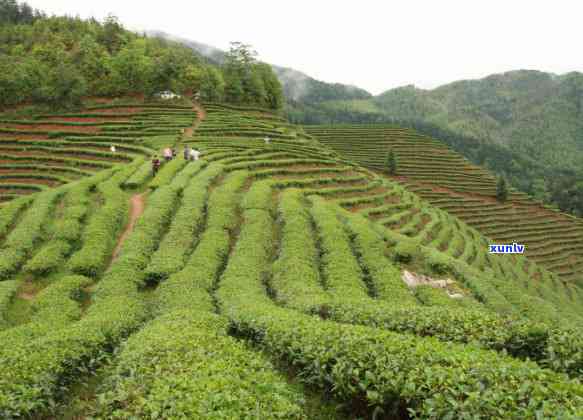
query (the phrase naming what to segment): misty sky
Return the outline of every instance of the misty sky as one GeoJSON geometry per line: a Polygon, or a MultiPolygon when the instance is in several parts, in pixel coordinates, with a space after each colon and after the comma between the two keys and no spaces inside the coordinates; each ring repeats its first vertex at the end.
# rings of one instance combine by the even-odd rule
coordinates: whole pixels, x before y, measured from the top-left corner
{"type": "Polygon", "coordinates": [[[59,0],[27,0],[30,5],[50,13],[102,18],[113,12],[128,29],[143,29],[160,30],[225,49],[235,40],[254,45],[263,61],[300,70],[320,80],[357,85],[377,94],[387,89],[408,84],[429,88],[460,79],[480,78],[489,74],[518,69],[535,69],[559,73],[583,70],[583,56],[581,52],[583,3],[571,0],[531,1],[516,0],[464,1],[447,0],[359,1],[260,1],[254,0],[236,1],[214,0],[207,1],[59,0]]]}

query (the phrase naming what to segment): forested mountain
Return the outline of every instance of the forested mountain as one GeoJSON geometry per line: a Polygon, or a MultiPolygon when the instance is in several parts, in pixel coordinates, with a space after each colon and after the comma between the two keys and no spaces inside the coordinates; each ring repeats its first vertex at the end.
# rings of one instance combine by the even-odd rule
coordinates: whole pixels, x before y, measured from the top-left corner
{"type": "Polygon", "coordinates": [[[125,30],[115,17],[110,17],[103,22],[67,17],[48,17],[24,4],[19,5],[10,0],[0,0],[0,90],[0,108],[26,103],[43,104],[55,107],[77,106],[85,96],[102,96],[143,95],[147,97],[166,89],[184,93],[200,92],[202,99],[252,105],[277,109],[284,105],[281,86],[269,65],[258,62],[246,45],[234,43],[222,64],[213,63],[179,43],[141,35],[125,30]]]}
{"type": "Polygon", "coordinates": [[[395,122],[409,126],[444,141],[473,161],[508,177],[512,184],[540,199],[555,203],[563,210],[579,215],[583,215],[583,175],[580,169],[583,165],[583,74],[575,72],[559,76],[538,71],[521,70],[491,76],[478,80],[459,81],[430,90],[419,89],[411,85],[389,90],[373,98],[348,101],[323,101],[316,104],[290,106],[287,113],[293,121],[307,124],[349,122],[395,122]]]}
{"type": "Polygon", "coordinates": [[[583,74],[571,73],[559,76],[545,72],[521,70],[490,76],[480,80],[455,82],[430,91],[426,91],[409,87],[387,91],[374,99],[374,103],[380,109],[394,117],[405,119],[418,118],[450,128],[462,134],[489,140],[493,143],[511,146],[515,150],[526,154],[547,165],[555,165],[559,162],[563,167],[577,168],[583,165],[583,74]]]}

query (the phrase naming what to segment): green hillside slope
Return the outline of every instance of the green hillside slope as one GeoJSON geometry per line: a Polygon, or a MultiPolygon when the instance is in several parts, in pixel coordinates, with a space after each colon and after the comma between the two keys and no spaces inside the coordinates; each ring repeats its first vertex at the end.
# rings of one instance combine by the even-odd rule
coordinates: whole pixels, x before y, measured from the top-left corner
{"type": "Polygon", "coordinates": [[[197,54],[190,48],[169,40],[153,38],[126,30],[115,17],[109,16],[102,22],[92,19],[83,20],[78,17],[48,17],[40,13],[28,17],[30,7],[12,0],[0,0],[0,111],[31,106],[52,109],[79,107],[88,96],[111,97],[130,96],[152,98],[165,91],[173,91],[187,96],[198,93],[203,100],[224,100],[231,102],[280,109],[284,100],[281,85],[270,66],[256,61],[249,47],[235,42],[221,65],[210,62],[197,54]]]}
{"type": "MultiPolygon", "coordinates": [[[[10,203],[0,208],[0,219],[4,224],[0,256],[0,416],[6,418],[29,416],[120,418],[186,417],[191,418],[385,418],[474,416],[487,418],[576,417],[583,414],[582,362],[580,336],[582,292],[524,256],[488,255],[486,238],[459,219],[433,206],[395,181],[375,174],[302,133],[302,129],[262,109],[208,103],[195,109],[200,119],[193,128],[156,144],[198,147],[203,157],[197,163],[178,158],[164,165],[154,178],[140,156],[78,180],[28,196],[29,204],[15,212],[10,203]],[[412,288],[402,278],[406,270],[426,283],[412,288]]],[[[174,108],[157,105],[165,120],[174,118],[174,108]]],[[[135,142],[148,148],[148,135],[135,142]]],[[[142,118],[155,118],[142,106],[142,118]]]]}
{"type": "Polygon", "coordinates": [[[105,104],[88,106],[78,112],[68,113],[36,115],[34,119],[0,119],[0,201],[5,201],[87,177],[98,171],[111,168],[121,162],[130,163],[140,156],[145,163],[161,144],[175,141],[185,129],[192,126],[195,119],[192,110],[192,105],[177,104],[172,106],[153,103],[143,103],[136,106],[122,104],[114,106],[105,104]]]}
{"type": "Polygon", "coordinates": [[[398,175],[395,179],[434,205],[447,211],[477,229],[493,243],[520,243],[526,245],[526,256],[560,275],[562,279],[580,283],[583,279],[583,220],[554,211],[529,198],[523,193],[512,191],[507,202],[501,203],[496,201],[496,178],[483,169],[473,165],[440,142],[409,129],[378,125],[354,125],[350,126],[311,126],[305,129],[325,144],[329,145],[346,157],[371,168],[385,172],[388,150],[392,149],[397,159],[398,175]]]}
{"type": "Polygon", "coordinates": [[[575,72],[559,76],[543,72],[523,70],[494,75],[478,80],[457,81],[428,91],[409,86],[389,90],[373,98],[348,101],[321,101],[317,104],[295,105],[288,107],[288,114],[295,122],[307,124],[396,122],[416,129],[445,142],[473,162],[505,175],[516,188],[557,205],[563,210],[579,216],[583,215],[583,194],[581,165],[583,161],[582,120],[583,74],[575,72]]]}

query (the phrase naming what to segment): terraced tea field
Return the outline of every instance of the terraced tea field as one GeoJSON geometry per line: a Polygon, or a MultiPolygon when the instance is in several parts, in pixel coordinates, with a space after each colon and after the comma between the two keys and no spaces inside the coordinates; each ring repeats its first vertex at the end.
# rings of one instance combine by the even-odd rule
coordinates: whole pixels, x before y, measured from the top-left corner
{"type": "Polygon", "coordinates": [[[316,126],[306,127],[306,131],[338,152],[344,157],[381,172],[385,170],[388,150],[393,149],[398,162],[398,174],[394,179],[432,204],[454,215],[479,231],[494,243],[520,243],[526,245],[526,254],[529,259],[558,274],[563,280],[583,282],[583,221],[545,207],[530,199],[523,193],[512,191],[507,202],[501,204],[495,200],[496,179],[484,169],[473,165],[438,141],[419,134],[413,130],[387,126],[316,126]]]}
{"type": "Polygon", "coordinates": [[[0,366],[0,417],[5,418],[281,418],[289,419],[338,418],[494,418],[577,417],[583,415],[581,335],[583,292],[523,256],[490,256],[482,233],[400,185],[340,156],[337,152],[302,134],[302,130],[261,109],[205,104],[195,131],[156,140],[141,136],[140,146],[153,149],[177,143],[200,149],[201,161],[171,160],[152,179],[147,162],[139,157],[51,189],[10,202],[0,208],[0,366]],[[405,269],[418,278],[451,279],[438,288],[432,283],[410,287],[402,280],[405,269]]]}
{"type": "Polygon", "coordinates": [[[171,143],[180,136],[183,129],[192,126],[194,120],[192,108],[187,106],[161,107],[155,104],[141,106],[119,106],[101,105],[90,107],[79,113],[54,114],[40,115],[32,120],[17,119],[13,120],[0,120],[0,203],[22,196],[41,191],[87,177],[101,170],[110,168],[120,163],[128,163],[141,156],[149,156],[155,151],[157,143],[171,143]],[[115,146],[115,152],[111,152],[111,146],[115,146]]]}

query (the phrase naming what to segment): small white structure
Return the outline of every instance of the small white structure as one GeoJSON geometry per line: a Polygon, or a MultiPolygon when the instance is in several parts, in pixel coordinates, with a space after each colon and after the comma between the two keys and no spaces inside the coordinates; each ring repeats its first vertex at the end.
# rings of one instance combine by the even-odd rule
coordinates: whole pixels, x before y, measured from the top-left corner
{"type": "Polygon", "coordinates": [[[181,98],[181,95],[179,95],[171,91],[161,91],[163,92],[159,92],[156,96],[157,96],[162,99],[166,100],[178,98],[181,98]]]}

